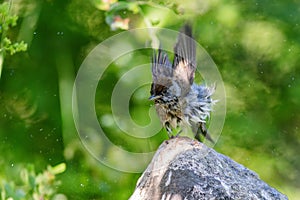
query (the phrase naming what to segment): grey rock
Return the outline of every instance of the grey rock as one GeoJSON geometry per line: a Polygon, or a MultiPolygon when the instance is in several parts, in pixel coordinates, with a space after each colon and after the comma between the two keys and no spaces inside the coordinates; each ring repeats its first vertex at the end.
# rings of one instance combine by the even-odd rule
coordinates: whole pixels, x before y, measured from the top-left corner
{"type": "Polygon", "coordinates": [[[129,200],[180,200],[200,200],[204,199],[217,200],[237,199],[248,200],[255,200],[259,199],[270,200],[279,200],[288,198],[261,180],[257,174],[234,161],[199,142],[185,137],[178,137],[170,140],[166,141],[160,146],[148,167],[138,181],[136,188],[129,200]]]}

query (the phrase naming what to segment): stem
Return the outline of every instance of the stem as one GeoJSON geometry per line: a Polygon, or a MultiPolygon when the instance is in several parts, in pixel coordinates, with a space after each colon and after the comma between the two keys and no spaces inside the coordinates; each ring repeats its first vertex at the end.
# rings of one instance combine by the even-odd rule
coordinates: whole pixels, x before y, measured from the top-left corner
{"type": "MultiPolygon", "coordinates": [[[[2,31],[1,37],[0,40],[1,38],[0,45],[0,78],[1,80],[1,76],[4,62],[5,52],[4,46],[3,42],[6,36],[6,30],[4,29],[2,29],[3,33],[2,31]]],[[[12,4],[12,0],[10,0],[9,2],[8,13],[7,11],[8,15],[11,9],[12,4]]],[[[6,23],[6,16],[2,16],[4,17],[2,26],[6,23]]]]}
{"type": "Polygon", "coordinates": [[[4,53],[1,49],[0,52],[1,50],[0,55],[0,78],[1,80],[1,75],[4,61],[4,53]]]}
{"type": "Polygon", "coordinates": [[[158,49],[159,47],[159,40],[156,35],[156,29],[154,29],[152,25],[150,20],[146,17],[140,6],[139,7],[139,11],[144,20],[145,23],[149,33],[150,39],[151,37],[152,42],[151,44],[152,48],[154,48],[158,49]]]}
{"type": "Polygon", "coordinates": [[[72,116],[73,116],[72,109],[72,95],[74,79],[72,57],[70,49],[64,44],[62,44],[57,51],[56,55],[55,56],[56,66],[58,74],[59,90],[59,94],[61,110],[62,128],[63,137],[65,145],[69,144],[72,140],[76,131],[74,124],[74,122],[72,116]]]}

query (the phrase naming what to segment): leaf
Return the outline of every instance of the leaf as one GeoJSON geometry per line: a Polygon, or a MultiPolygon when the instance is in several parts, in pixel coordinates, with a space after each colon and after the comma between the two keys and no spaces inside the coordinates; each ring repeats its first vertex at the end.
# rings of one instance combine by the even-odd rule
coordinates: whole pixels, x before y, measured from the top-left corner
{"type": "Polygon", "coordinates": [[[36,183],[35,176],[29,175],[28,180],[29,184],[32,190],[33,189],[34,189],[36,185],[36,183]]]}
{"type": "Polygon", "coordinates": [[[54,174],[57,175],[55,174],[59,174],[65,172],[66,168],[66,164],[65,163],[61,163],[57,165],[53,167],[52,166],[50,171],[54,174]]]}
{"type": "Polygon", "coordinates": [[[132,11],[134,13],[132,14],[136,14],[139,13],[140,9],[139,5],[138,4],[134,2],[130,2],[129,4],[128,2],[128,10],[132,11]]]}
{"type": "Polygon", "coordinates": [[[10,39],[6,37],[3,39],[3,46],[5,47],[9,47],[11,44],[12,43],[10,39]]]}
{"type": "Polygon", "coordinates": [[[108,13],[114,13],[118,11],[128,9],[130,3],[126,2],[119,2],[112,4],[110,10],[109,9],[108,13]]]}
{"type": "Polygon", "coordinates": [[[14,193],[15,187],[13,183],[9,184],[11,183],[5,183],[4,186],[5,192],[7,195],[5,196],[9,197],[13,197],[14,195],[14,193]]]}
{"type": "Polygon", "coordinates": [[[98,9],[106,11],[110,9],[111,5],[117,2],[117,0],[93,0],[94,5],[95,5],[98,9]]]}

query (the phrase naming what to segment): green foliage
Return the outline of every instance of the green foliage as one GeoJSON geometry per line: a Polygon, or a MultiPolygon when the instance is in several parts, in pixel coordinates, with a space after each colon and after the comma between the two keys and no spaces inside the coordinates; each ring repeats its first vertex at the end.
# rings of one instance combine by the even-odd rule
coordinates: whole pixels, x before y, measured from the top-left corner
{"type": "Polygon", "coordinates": [[[3,45],[2,50],[3,50],[10,53],[10,55],[12,55],[18,52],[22,51],[26,51],[27,49],[27,44],[23,41],[22,40],[19,44],[18,42],[12,43],[6,36],[3,40],[2,45],[3,45]]]}
{"type": "MultiPolygon", "coordinates": [[[[226,89],[227,114],[223,131],[215,147],[217,150],[258,173],[263,180],[280,191],[288,195],[290,199],[300,199],[299,186],[300,188],[300,159],[299,155],[300,135],[299,123],[300,119],[300,66],[300,24],[299,3],[295,1],[284,1],[252,0],[248,1],[228,0],[223,1],[217,0],[171,0],[135,1],[99,0],[45,1],[41,4],[39,0],[19,0],[9,8],[9,3],[2,3],[0,7],[1,37],[1,56],[26,50],[26,45],[22,42],[16,43],[14,39],[18,32],[18,38],[23,38],[22,33],[33,37],[28,47],[28,55],[17,54],[12,57],[7,55],[0,86],[0,178],[2,199],[33,199],[33,193],[50,198],[61,192],[70,199],[128,199],[140,174],[134,174],[119,172],[101,164],[83,147],[74,128],[66,130],[66,122],[72,125],[73,117],[63,110],[71,108],[72,98],[64,95],[71,93],[73,81],[81,64],[92,49],[104,40],[117,33],[110,30],[122,31],[133,28],[160,27],[178,30],[187,20],[192,24],[195,38],[211,56],[217,65],[224,81],[226,89]],[[41,173],[37,173],[29,167],[5,171],[4,169],[12,163],[33,163],[35,169],[41,170],[47,165],[54,165],[65,161],[68,167],[62,175],[55,176],[58,172],[48,169],[41,173]],[[29,23],[34,15],[37,24],[29,23]],[[25,21],[32,26],[23,26],[25,21]],[[57,189],[58,179],[62,181],[57,189]]],[[[126,134],[115,124],[111,106],[111,98],[114,87],[122,76],[135,67],[150,61],[152,51],[138,50],[125,59],[121,57],[109,66],[102,77],[95,96],[95,108],[99,122],[109,140],[117,146],[130,152],[140,152],[155,151],[157,147],[167,136],[163,130],[149,139],[137,139],[126,134]]],[[[137,124],[144,125],[151,122],[149,116],[156,116],[154,112],[149,112],[153,107],[148,100],[150,85],[145,85],[134,92],[130,101],[130,114],[137,124]]],[[[117,162],[128,162],[127,158],[119,155],[94,138],[89,138],[99,152],[104,150],[108,159],[117,162]]],[[[155,39],[155,32],[137,36],[136,40],[155,39]]],[[[149,72],[135,77],[139,80],[151,77],[149,63],[149,72]]],[[[126,82],[125,88],[138,83],[126,82]]],[[[122,45],[132,45],[130,41],[124,40],[122,45]]],[[[132,163],[139,166],[140,160],[132,163]]],[[[175,44],[176,38],[170,38],[175,44]]],[[[113,56],[115,52],[108,52],[113,56]]]]}
{"type": "MultiPolygon", "coordinates": [[[[174,17],[174,13],[170,10],[151,1],[117,1],[119,0],[105,1],[102,0],[98,1],[94,1],[94,5],[99,9],[105,11],[106,19],[105,18],[106,23],[110,26],[111,30],[119,30],[117,29],[125,30],[129,30],[129,22],[133,19],[138,21],[133,23],[143,23],[149,28],[159,24],[163,24],[169,21],[170,18],[174,17]]],[[[174,4],[170,5],[174,7],[174,4]]]]}
{"type": "Polygon", "coordinates": [[[11,27],[16,26],[18,18],[16,15],[11,15],[9,11],[10,7],[9,3],[7,2],[5,2],[0,5],[0,14],[1,12],[0,21],[1,27],[0,32],[1,34],[6,31],[11,27]]]}
{"type": "Polygon", "coordinates": [[[11,15],[10,10],[10,4],[7,2],[3,2],[5,3],[0,4],[0,32],[1,38],[0,45],[1,43],[0,50],[1,53],[5,53],[7,51],[12,55],[18,52],[27,50],[27,44],[22,41],[20,43],[16,42],[14,43],[6,36],[8,31],[13,27],[17,25],[18,16],[16,15],[11,15]]]}
{"type": "Polygon", "coordinates": [[[40,199],[46,200],[55,199],[55,196],[60,196],[60,199],[62,199],[63,195],[57,193],[57,187],[62,183],[56,179],[56,175],[64,172],[66,168],[65,162],[60,164],[53,167],[49,166],[41,173],[36,174],[35,170],[33,165],[28,165],[27,167],[23,167],[11,166],[18,169],[17,170],[18,177],[10,177],[10,180],[3,179],[1,183],[1,187],[0,192],[1,196],[1,200],[42,200],[40,199]]]}

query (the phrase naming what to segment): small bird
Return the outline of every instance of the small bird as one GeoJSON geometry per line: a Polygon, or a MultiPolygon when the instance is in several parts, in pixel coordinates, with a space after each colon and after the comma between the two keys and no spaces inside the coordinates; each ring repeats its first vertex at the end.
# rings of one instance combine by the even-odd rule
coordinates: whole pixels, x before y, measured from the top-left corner
{"type": "MultiPolygon", "coordinates": [[[[209,87],[205,85],[198,85],[194,83],[195,72],[196,68],[196,45],[195,41],[192,37],[192,31],[190,25],[185,25],[181,30],[178,37],[177,42],[174,48],[174,59],[172,65],[167,54],[160,47],[156,52],[155,49],[152,58],[152,77],[153,81],[151,87],[149,99],[154,101],[156,110],[162,124],[167,130],[169,138],[172,138],[172,130],[178,127],[187,126],[191,127],[196,139],[202,141],[200,136],[201,134],[207,139],[214,143],[213,139],[209,136],[206,126],[206,122],[209,118],[212,107],[215,102],[211,97],[215,90],[215,86],[209,87]]],[[[179,135],[181,131],[176,134],[179,135]]]]}

